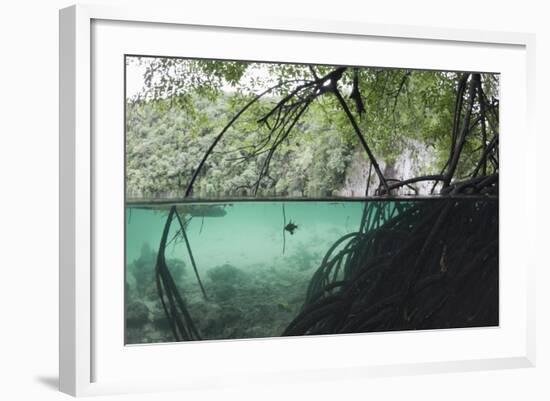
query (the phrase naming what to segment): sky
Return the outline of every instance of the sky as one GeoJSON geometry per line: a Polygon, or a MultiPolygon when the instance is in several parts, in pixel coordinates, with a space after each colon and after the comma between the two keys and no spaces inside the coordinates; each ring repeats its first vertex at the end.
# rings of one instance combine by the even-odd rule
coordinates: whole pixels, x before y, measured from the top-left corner
{"type": "MultiPolygon", "coordinates": [[[[144,63],[140,63],[134,62],[126,63],[126,99],[130,99],[134,97],[144,89],[144,74],[147,68],[146,64],[147,58],[141,58],[146,62],[144,63]]],[[[263,91],[276,82],[276,77],[271,77],[267,68],[268,63],[258,65],[256,62],[255,67],[247,70],[247,71],[241,79],[241,82],[246,82],[251,79],[261,78],[259,79],[266,84],[263,86],[256,86],[255,91],[263,91]]],[[[222,90],[226,92],[233,92],[234,88],[228,85],[222,86],[222,90]]]]}
{"type": "Polygon", "coordinates": [[[141,65],[136,63],[127,63],[126,66],[126,97],[127,99],[135,97],[144,87],[144,80],[143,76],[145,71],[145,65],[141,65]]]}

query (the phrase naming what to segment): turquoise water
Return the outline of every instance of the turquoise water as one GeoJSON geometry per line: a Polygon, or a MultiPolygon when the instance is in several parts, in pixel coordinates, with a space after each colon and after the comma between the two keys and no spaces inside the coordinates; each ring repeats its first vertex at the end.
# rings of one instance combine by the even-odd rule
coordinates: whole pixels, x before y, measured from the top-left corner
{"type": "Polygon", "coordinates": [[[498,202],[453,199],[446,201],[267,201],[195,202],[173,204],[135,203],[126,207],[126,343],[133,344],[199,339],[208,340],[269,337],[279,336],[286,331],[292,335],[328,332],[333,329],[359,331],[484,326],[498,324],[498,202]],[[350,307],[346,310],[348,322],[338,323],[339,309],[322,324],[314,324],[306,330],[300,329],[310,318],[306,315],[299,323],[293,322],[307,307],[329,295],[334,288],[340,288],[350,307]],[[398,305],[388,307],[383,302],[405,293],[410,273],[419,268],[413,287],[417,294],[404,297],[413,312],[397,312],[398,305]],[[382,313],[398,313],[377,326],[377,316],[354,325],[353,319],[380,301],[382,313]],[[354,277],[366,277],[360,269],[374,271],[374,275],[351,292],[354,277]],[[427,242],[432,244],[425,256],[420,253],[427,242]],[[385,271],[386,279],[380,281],[376,271],[385,271]],[[349,285],[338,287],[345,275],[349,285]],[[178,334],[174,316],[181,320],[178,334]],[[466,303],[470,309],[460,310],[466,303]],[[431,231],[437,228],[437,237],[431,231]]]}
{"type": "MultiPolygon", "coordinates": [[[[359,202],[284,202],[287,222],[293,220],[298,226],[293,236],[287,231],[286,239],[285,254],[282,254],[283,242],[283,225],[282,204],[278,202],[242,202],[240,203],[223,203],[189,204],[190,213],[195,213],[188,225],[187,232],[200,271],[205,271],[212,267],[226,263],[236,264],[242,268],[258,267],[257,265],[271,265],[275,262],[291,261],[292,255],[302,252],[322,253],[336,240],[343,235],[359,229],[363,205],[359,202]]],[[[162,231],[166,221],[168,207],[136,206],[127,208],[126,215],[127,226],[126,233],[126,261],[132,261],[140,256],[142,246],[148,246],[155,250],[158,249],[162,231]]],[[[172,246],[167,248],[167,257],[181,259],[188,262],[186,247],[172,246]]],[[[180,205],[181,214],[186,214],[184,205],[180,205]]]]}
{"type": "MultiPolygon", "coordinates": [[[[196,279],[188,251],[182,238],[176,238],[166,246],[165,255],[168,266],[189,307],[190,312],[201,327],[202,336],[211,339],[278,336],[296,314],[303,303],[308,283],[327,250],[338,238],[359,229],[364,203],[355,201],[341,202],[257,202],[248,201],[228,203],[200,203],[178,204],[179,215],[188,220],[186,231],[196,266],[209,298],[205,301],[196,279]],[[285,222],[298,225],[293,234],[284,230],[285,222]]],[[[126,250],[127,316],[131,322],[127,329],[129,343],[173,341],[164,320],[164,313],[159,302],[154,273],[156,258],[170,205],[135,204],[126,208],[126,250]]],[[[170,228],[169,238],[173,239],[180,228],[175,222],[170,228]]]]}

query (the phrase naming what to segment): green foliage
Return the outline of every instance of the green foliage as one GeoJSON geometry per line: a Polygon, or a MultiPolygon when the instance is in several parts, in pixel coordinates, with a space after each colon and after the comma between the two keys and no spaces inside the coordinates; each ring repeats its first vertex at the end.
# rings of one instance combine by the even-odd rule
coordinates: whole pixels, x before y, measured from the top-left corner
{"type": "MultiPolygon", "coordinates": [[[[138,64],[144,68],[144,89],[128,101],[126,147],[127,173],[127,193],[131,196],[183,196],[190,179],[205,153],[226,124],[256,95],[271,87],[275,88],[254,104],[230,127],[206,161],[193,188],[193,195],[207,197],[251,195],[259,177],[259,195],[334,196],[343,187],[352,156],[361,147],[357,135],[337,99],[329,93],[316,97],[269,160],[268,169],[262,174],[264,163],[269,156],[267,144],[273,144],[277,138],[270,136],[270,125],[258,122],[283,99],[301,85],[328,74],[337,67],[165,58],[135,58],[127,58],[127,65],[138,64]]],[[[414,158],[419,149],[427,148],[431,157],[414,161],[420,171],[435,175],[444,168],[449,157],[459,73],[445,72],[349,67],[338,82],[338,86],[374,155],[383,165],[392,166],[404,153],[414,158]],[[357,81],[364,109],[353,100],[354,77],[357,81]]],[[[468,175],[476,165],[484,147],[479,127],[474,127],[473,134],[468,136],[457,169],[457,177],[468,175]]],[[[483,91],[488,98],[498,99],[498,76],[483,73],[483,91]]]]}
{"type": "MultiPolygon", "coordinates": [[[[171,195],[180,197],[201,158],[223,126],[231,119],[233,110],[243,106],[239,95],[221,96],[214,104],[198,97],[193,106],[201,112],[189,114],[183,109],[166,107],[167,100],[129,103],[127,110],[126,161],[127,193],[132,197],[171,195]]],[[[316,111],[313,107],[297,127],[292,139],[282,144],[278,152],[274,155],[262,193],[269,195],[332,195],[332,189],[337,188],[342,179],[352,148],[339,133],[316,118],[316,111]]],[[[257,179],[265,154],[250,160],[244,159],[246,147],[254,146],[260,142],[264,133],[258,126],[255,118],[244,118],[231,129],[206,162],[201,178],[195,184],[194,191],[198,196],[211,197],[238,195],[249,195],[251,187],[257,179]]],[[[270,108],[272,102],[267,99],[250,112],[251,117],[270,108]]]]}

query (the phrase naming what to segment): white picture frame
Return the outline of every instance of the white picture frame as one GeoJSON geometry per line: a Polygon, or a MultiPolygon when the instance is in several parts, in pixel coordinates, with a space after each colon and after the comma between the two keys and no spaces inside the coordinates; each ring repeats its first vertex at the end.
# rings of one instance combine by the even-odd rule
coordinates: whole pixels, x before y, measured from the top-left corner
{"type": "MultiPolygon", "coordinates": [[[[76,396],[125,392],[207,388],[250,381],[276,383],[333,378],[427,373],[535,366],[534,279],[535,260],[530,251],[534,246],[535,207],[528,203],[527,191],[517,191],[505,183],[518,182],[527,187],[537,179],[526,171],[535,171],[535,133],[532,125],[534,105],[534,36],[530,34],[440,29],[423,27],[375,25],[364,22],[283,19],[247,16],[242,18],[184,14],[156,8],[114,8],[106,6],[79,5],[60,10],[60,390],[76,396]],[[96,138],[97,130],[124,133],[120,107],[125,99],[114,96],[121,93],[120,79],[123,69],[122,61],[112,78],[108,73],[124,53],[144,54],[171,55],[170,44],[156,51],[152,50],[167,35],[192,35],[215,57],[243,57],[259,50],[251,44],[256,34],[273,43],[270,49],[272,56],[260,55],[255,59],[278,62],[284,41],[338,40],[344,57],[348,45],[369,44],[382,62],[377,65],[432,69],[479,69],[502,73],[502,100],[501,235],[501,327],[495,328],[317,337],[313,338],[230,341],[126,347],[114,326],[124,311],[119,306],[124,287],[120,285],[121,271],[111,278],[102,271],[113,254],[103,248],[102,243],[118,243],[120,231],[112,221],[109,207],[121,207],[120,154],[118,134],[96,138]],[[183,353],[198,365],[182,374],[149,371],[141,377],[135,366],[158,366],[159,361],[172,369],[174,355],[183,353]],[[216,47],[213,34],[234,35],[233,40],[242,40],[238,50],[216,47]],[[351,343],[371,351],[341,358],[338,351],[351,343]],[[453,60],[451,54],[472,52],[480,59],[474,65],[453,60]],[[197,362],[200,355],[220,360],[203,367],[197,362]],[[110,107],[96,100],[114,98],[120,106],[110,107]],[[286,366],[282,354],[297,356],[292,366],[286,366]],[[321,362],[313,356],[322,347],[328,356],[321,362]],[[403,51],[389,54],[382,49],[400,45],[403,51]],[[521,238],[514,238],[513,230],[525,227],[521,238]],[[429,56],[435,49],[439,52],[440,63],[429,56]],[[142,41],[140,52],[130,42],[142,41]],[[299,356],[312,356],[308,364],[299,356]],[[512,132],[522,132],[521,142],[512,132]],[[513,208],[519,209],[518,216],[510,214],[513,208]],[[451,340],[455,346],[443,348],[451,340]],[[436,344],[430,352],[426,344],[436,344]],[[426,51],[423,60],[418,54],[426,51]]],[[[309,55],[285,54],[287,60],[326,62],[312,47],[309,55]]],[[[354,60],[356,65],[362,65],[363,59],[354,60]]]]}

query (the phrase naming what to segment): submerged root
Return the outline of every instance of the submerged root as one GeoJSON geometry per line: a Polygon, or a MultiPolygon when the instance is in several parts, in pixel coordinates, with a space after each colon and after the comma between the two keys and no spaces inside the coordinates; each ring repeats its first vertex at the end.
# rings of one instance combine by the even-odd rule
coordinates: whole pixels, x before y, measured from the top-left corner
{"type": "Polygon", "coordinates": [[[188,253],[193,266],[196,277],[202,292],[205,299],[207,299],[206,293],[199,275],[186,232],[186,228],[184,223],[178,213],[175,206],[171,206],[163,232],[159,248],[155,270],[157,289],[160,300],[167,319],[169,323],[175,341],[200,340],[201,337],[188,310],[187,306],[176,285],[165,259],[165,251],[172,221],[176,219],[180,227],[180,231],[185,241],[188,253]]]}
{"type": "Polygon", "coordinates": [[[311,280],[302,311],[287,327],[282,335],[327,334],[419,329],[491,326],[498,324],[498,202],[494,200],[448,199],[419,202],[372,202],[366,207],[360,231],[341,237],[327,253],[311,280]]]}

